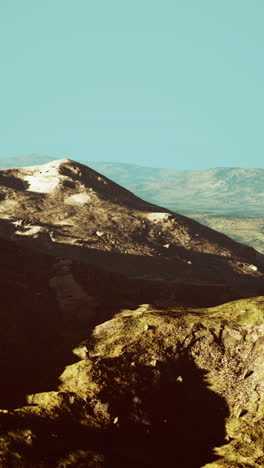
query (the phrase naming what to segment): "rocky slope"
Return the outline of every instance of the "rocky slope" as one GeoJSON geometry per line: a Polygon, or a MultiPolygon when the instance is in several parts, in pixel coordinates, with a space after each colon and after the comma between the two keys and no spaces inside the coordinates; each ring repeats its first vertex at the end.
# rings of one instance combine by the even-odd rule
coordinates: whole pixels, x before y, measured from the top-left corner
{"type": "Polygon", "coordinates": [[[143,201],[87,167],[68,160],[59,160],[45,166],[1,171],[0,276],[1,285],[0,412],[0,465],[4,468],[126,467],[237,468],[260,468],[264,465],[263,428],[264,404],[263,400],[264,348],[263,332],[264,296],[208,307],[236,298],[263,294],[263,259],[256,252],[189,219],[143,201]]]}
{"type": "Polygon", "coordinates": [[[238,301],[209,309],[158,309],[145,305],[135,310],[125,310],[114,318],[96,327],[74,351],[79,361],[67,367],[61,375],[59,388],[52,391],[28,395],[27,405],[15,410],[0,410],[1,434],[1,466],[6,467],[135,467],[164,467],[179,466],[183,468],[262,468],[264,463],[263,431],[264,427],[263,379],[264,375],[264,342],[263,337],[264,297],[238,301]]]}
{"type": "MultiPolygon", "coordinates": [[[[180,171],[169,169],[162,169],[140,166],[133,164],[102,162],[84,162],[83,163],[96,170],[148,201],[155,202],[178,212],[227,235],[237,241],[253,247],[261,253],[264,254],[263,219],[263,169],[219,168],[202,171],[180,171]]],[[[19,167],[48,163],[52,161],[52,157],[36,155],[0,159],[0,169],[19,167]]]]}
{"type": "Polygon", "coordinates": [[[134,165],[123,165],[119,163],[108,163],[86,162],[89,166],[102,173],[129,189],[144,199],[176,211],[189,210],[219,210],[227,213],[264,214],[264,193],[263,189],[264,179],[264,168],[236,168],[222,167],[196,171],[180,171],[139,167],[134,165]]]}
{"type": "Polygon", "coordinates": [[[67,159],[54,161],[42,166],[6,170],[0,172],[1,196],[0,215],[2,219],[0,230],[2,236],[38,248],[47,249],[55,255],[69,256],[84,262],[93,263],[126,275],[169,282],[180,283],[203,285],[242,285],[246,295],[255,287],[255,294],[261,294],[263,284],[264,258],[253,249],[233,241],[227,237],[190,219],[146,202],[86,166],[67,159]]]}
{"type": "Polygon", "coordinates": [[[181,214],[190,217],[203,224],[225,234],[235,240],[255,248],[260,253],[264,254],[264,216],[256,216],[248,214],[239,214],[233,213],[227,214],[223,212],[209,211],[190,211],[181,211],[181,214]]]}
{"type": "MultiPolygon", "coordinates": [[[[264,168],[242,168],[220,167],[203,170],[191,171],[145,167],[133,164],[129,164],[106,162],[97,162],[86,160],[81,162],[104,175],[122,186],[130,190],[138,196],[148,201],[168,208],[175,211],[196,210],[217,210],[221,212],[247,214],[264,215],[263,203],[264,197],[263,187],[264,181],[264,168]]],[[[11,158],[0,158],[0,169],[37,165],[51,162],[53,158],[49,156],[30,155],[11,158]]]]}
{"type": "Polygon", "coordinates": [[[0,272],[1,294],[0,329],[0,370],[1,376],[0,399],[0,407],[15,407],[23,403],[26,394],[56,388],[58,376],[66,365],[73,360],[71,349],[87,336],[87,329],[110,318],[125,307],[136,308],[141,303],[150,302],[154,305],[183,304],[201,305],[218,303],[224,297],[230,297],[231,292],[218,287],[202,290],[194,286],[184,287],[180,285],[178,289],[164,282],[130,278],[120,274],[107,271],[93,265],[85,264],[66,258],[39,252],[11,241],[0,239],[0,272]]]}
{"type": "MultiPolygon", "coordinates": [[[[77,345],[86,335],[86,327],[107,320],[122,307],[136,306],[143,300],[153,299],[153,292],[147,284],[142,292],[142,282],[130,281],[125,277],[118,274],[106,272],[91,265],[83,265],[66,258],[52,256],[18,245],[14,241],[0,240],[0,272],[1,294],[0,329],[0,370],[1,374],[0,407],[15,406],[22,402],[26,393],[49,388],[55,385],[59,374],[70,358],[72,345],[77,345]],[[104,287],[104,295],[102,295],[102,283],[104,287]]],[[[155,289],[155,297],[161,301],[167,291],[155,289]]]]}
{"type": "Polygon", "coordinates": [[[15,407],[25,403],[25,394],[56,388],[58,377],[66,365],[74,361],[71,351],[72,346],[76,346],[86,336],[88,327],[105,320],[110,317],[125,305],[136,305],[148,297],[142,295],[137,284],[129,285],[125,278],[107,274],[95,268],[82,266],[77,263],[69,264],[69,260],[56,258],[20,247],[10,241],[0,241],[0,271],[1,293],[0,328],[0,372],[1,376],[0,399],[0,408],[15,407]],[[105,297],[101,297],[101,284],[104,284],[105,297]],[[120,287],[124,290],[119,295],[120,287]]]}

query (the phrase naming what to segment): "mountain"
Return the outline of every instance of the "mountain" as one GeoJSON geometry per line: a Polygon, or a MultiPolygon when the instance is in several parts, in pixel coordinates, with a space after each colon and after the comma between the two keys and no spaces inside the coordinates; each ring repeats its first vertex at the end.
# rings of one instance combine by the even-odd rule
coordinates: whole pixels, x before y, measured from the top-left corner
{"type": "MultiPolygon", "coordinates": [[[[222,167],[196,171],[183,171],[170,169],[154,168],[131,164],[104,162],[97,162],[86,160],[80,162],[101,173],[112,180],[130,190],[138,196],[152,203],[160,205],[177,212],[187,210],[197,211],[206,210],[218,211],[226,213],[232,213],[264,215],[264,169],[222,167]]],[[[46,156],[31,155],[12,158],[0,159],[0,168],[4,169],[32,165],[36,165],[51,162],[53,158],[46,156]]]]}
{"type": "MultiPolygon", "coordinates": [[[[74,159],[78,162],[82,163],[102,173],[112,180],[125,187],[130,186],[130,187],[151,182],[163,181],[172,176],[178,176],[187,171],[182,171],[170,169],[162,169],[146,167],[139,165],[122,163],[102,162],[94,162],[87,160],[78,160],[74,159]]],[[[15,168],[48,163],[55,159],[46,155],[32,155],[28,155],[6,158],[0,158],[0,169],[15,168]]]]}
{"type": "Polygon", "coordinates": [[[256,249],[261,253],[264,253],[264,235],[263,231],[264,221],[264,193],[263,189],[264,183],[264,169],[218,168],[199,171],[175,171],[167,169],[156,169],[116,163],[100,163],[88,162],[89,166],[109,177],[116,182],[132,191],[137,195],[150,202],[158,204],[192,218],[199,222],[225,234],[237,241],[248,245],[256,249]]]}
{"type": "MultiPolygon", "coordinates": [[[[178,212],[227,235],[237,241],[249,245],[264,254],[264,237],[263,230],[264,220],[262,187],[263,183],[263,169],[250,169],[230,168],[212,169],[205,171],[181,171],[146,167],[132,164],[101,162],[82,162],[148,201],[160,204],[170,209],[178,212]]],[[[47,163],[54,159],[47,156],[30,155],[11,158],[0,159],[0,168],[13,168],[47,163]]]]}
{"type": "Polygon", "coordinates": [[[24,244],[49,251],[56,255],[69,256],[82,262],[95,264],[130,277],[174,283],[175,288],[180,284],[195,284],[201,288],[211,284],[246,288],[248,294],[252,287],[257,289],[262,287],[264,267],[264,257],[253,249],[233,241],[226,236],[210,229],[193,220],[152,204],[146,202],[85,165],[66,159],[62,159],[40,166],[4,170],[0,172],[1,197],[0,214],[2,220],[0,231],[2,236],[24,244]]]}

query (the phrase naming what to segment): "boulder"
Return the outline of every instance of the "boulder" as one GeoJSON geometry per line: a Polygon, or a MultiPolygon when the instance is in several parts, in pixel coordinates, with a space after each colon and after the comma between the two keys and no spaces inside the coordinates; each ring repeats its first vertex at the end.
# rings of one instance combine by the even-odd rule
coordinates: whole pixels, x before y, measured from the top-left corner
{"type": "Polygon", "coordinates": [[[232,302],[212,308],[195,309],[180,307],[160,310],[145,304],[135,310],[125,310],[110,320],[99,325],[87,335],[87,339],[74,349],[74,354],[81,360],[66,367],[60,378],[60,384],[58,390],[28,396],[27,405],[18,409],[0,414],[3,466],[62,467],[66,466],[117,467],[131,467],[232,468],[262,468],[264,464],[264,397],[263,387],[264,367],[264,297],[259,297],[232,302]]]}

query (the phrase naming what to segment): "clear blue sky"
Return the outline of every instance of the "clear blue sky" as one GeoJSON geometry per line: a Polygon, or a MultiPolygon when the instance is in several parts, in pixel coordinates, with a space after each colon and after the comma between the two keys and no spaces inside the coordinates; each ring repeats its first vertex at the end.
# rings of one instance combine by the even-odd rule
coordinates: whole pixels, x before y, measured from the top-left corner
{"type": "Polygon", "coordinates": [[[34,153],[60,157],[71,157],[82,160],[126,162],[152,166],[185,169],[201,169],[219,166],[264,167],[264,0],[258,0],[58,0],[0,0],[0,158],[34,153]]]}

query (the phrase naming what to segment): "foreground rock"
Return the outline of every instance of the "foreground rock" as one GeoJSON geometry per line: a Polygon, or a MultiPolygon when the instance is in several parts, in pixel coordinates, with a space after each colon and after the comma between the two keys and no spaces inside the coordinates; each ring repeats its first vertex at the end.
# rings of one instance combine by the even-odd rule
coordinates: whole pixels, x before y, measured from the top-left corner
{"type": "Polygon", "coordinates": [[[67,367],[60,377],[59,391],[34,394],[27,397],[28,405],[13,411],[2,411],[0,415],[1,431],[1,466],[22,467],[169,467],[178,466],[182,468],[260,468],[264,466],[263,427],[264,408],[263,389],[264,365],[264,297],[242,300],[209,309],[191,309],[177,308],[169,310],[160,310],[144,305],[136,310],[125,310],[114,318],[96,327],[74,351],[80,361],[67,367]]]}

